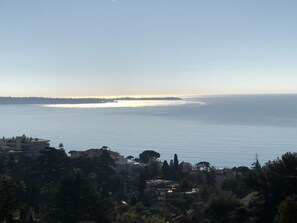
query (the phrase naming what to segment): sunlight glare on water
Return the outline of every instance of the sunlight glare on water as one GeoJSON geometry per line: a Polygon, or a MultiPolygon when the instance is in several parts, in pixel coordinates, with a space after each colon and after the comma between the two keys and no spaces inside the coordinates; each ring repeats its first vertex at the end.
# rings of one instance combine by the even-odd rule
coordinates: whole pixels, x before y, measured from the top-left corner
{"type": "MultiPolygon", "coordinates": [[[[107,108],[126,107],[140,107],[161,106],[182,105],[189,103],[195,103],[183,100],[120,100],[116,102],[101,103],[97,103],[79,104],[54,104],[44,105],[45,107],[58,108],[107,108]]],[[[194,102],[202,104],[202,102],[194,102]]]]}

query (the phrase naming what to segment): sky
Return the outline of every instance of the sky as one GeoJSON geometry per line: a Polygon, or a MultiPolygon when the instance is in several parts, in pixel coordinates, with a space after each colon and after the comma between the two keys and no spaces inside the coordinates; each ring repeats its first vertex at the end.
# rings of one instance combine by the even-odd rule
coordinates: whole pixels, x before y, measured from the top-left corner
{"type": "Polygon", "coordinates": [[[297,0],[117,0],[0,0],[0,96],[32,96],[69,97],[147,95],[230,94],[239,93],[297,93],[297,0]]]}

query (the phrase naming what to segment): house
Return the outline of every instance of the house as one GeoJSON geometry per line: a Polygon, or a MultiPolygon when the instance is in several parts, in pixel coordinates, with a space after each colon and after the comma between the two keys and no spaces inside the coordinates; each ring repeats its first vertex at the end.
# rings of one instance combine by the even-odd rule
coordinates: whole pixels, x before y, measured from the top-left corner
{"type": "Polygon", "coordinates": [[[217,190],[221,190],[222,186],[224,182],[224,181],[228,180],[235,179],[237,173],[231,169],[223,168],[225,169],[220,169],[216,170],[215,175],[215,187],[217,190]]]}
{"type": "Polygon", "coordinates": [[[30,155],[36,154],[41,151],[49,147],[50,143],[49,145],[50,140],[44,139],[34,138],[30,137],[30,138],[24,135],[22,136],[18,136],[10,138],[7,138],[3,137],[0,141],[0,152],[5,153],[3,154],[12,153],[21,153],[32,154],[30,155]]]}
{"type": "Polygon", "coordinates": [[[127,158],[121,155],[117,152],[112,151],[105,146],[104,146],[100,149],[89,149],[85,151],[71,151],[69,152],[70,156],[70,158],[77,158],[81,157],[92,158],[98,158],[102,155],[104,151],[107,151],[111,158],[113,158],[116,164],[118,165],[122,165],[127,163],[127,158]]]}
{"type": "Polygon", "coordinates": [[[169,180],[153,179],[154,180],[150,180],[146,181],[147,191],[153,192],[155,194],[155,198],[157,202],[158,202],[162,205],[167,205],[165,204],[170,203],[177,199],[183,198],[189,196],[197,196],[198,194],[198,190],[194,189],[190,191],[185,192],[181,191],[178,190],[179,185],[173,181],[169,180]]]}

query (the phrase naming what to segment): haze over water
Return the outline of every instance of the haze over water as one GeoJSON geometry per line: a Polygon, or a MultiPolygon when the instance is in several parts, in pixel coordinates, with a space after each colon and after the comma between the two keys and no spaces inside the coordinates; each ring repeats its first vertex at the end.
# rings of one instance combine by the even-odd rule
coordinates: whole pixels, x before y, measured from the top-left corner
{"type": "Polygon", "coordinates": [[[136,156],[145,149],[152,149],[161,153],[161,159],[172,160],[174,152],[179,155],[179,160],[194,163],[205,160],[209,161],[212,165],[221,167],[226,166],[230,167],[243,165],[250,166],[254,159],[257,152],[261,164],[282,154],[288,151],[297,151],[297,95],[252,95],[230,96],[214,96],[191,98],[187,98],[182,101],[167,101],[160,105],[161,101],[151,102],[120,102],[117,108],[114,104],[110,106],[104,105],[78,105],[74,107],[59,105],[0,105],[0,135],[8,137],[25,134],[29,136],[51,139],[51,146],[57,147],[60,142],[64,144],[66,151],[75,150],[85,150],[91,148],[101,148],[101,146],[106,145],[126,156],[131,155],[136,156]]]}

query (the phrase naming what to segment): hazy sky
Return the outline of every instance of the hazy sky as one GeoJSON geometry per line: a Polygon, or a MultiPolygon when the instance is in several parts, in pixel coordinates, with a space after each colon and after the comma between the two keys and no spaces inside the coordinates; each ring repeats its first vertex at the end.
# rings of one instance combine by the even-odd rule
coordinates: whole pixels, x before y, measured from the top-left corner
{"type": "Polygon", "coordinates": [[[161,95],[236,93],[285,92],[297,92],[297,0],[117,0],[0,0],[0,96],[95,96],[118,95],[161,95]]]}

